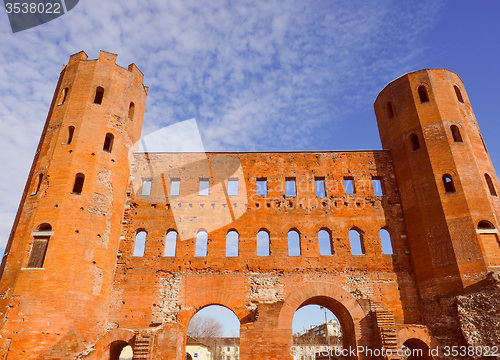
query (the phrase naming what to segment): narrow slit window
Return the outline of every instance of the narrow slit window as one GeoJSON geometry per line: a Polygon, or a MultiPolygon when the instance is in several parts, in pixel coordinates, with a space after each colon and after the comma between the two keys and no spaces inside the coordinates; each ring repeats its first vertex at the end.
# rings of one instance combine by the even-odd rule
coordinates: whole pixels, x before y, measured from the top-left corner
{"type": "Polygon", "coordinates": [[[40,173],[38,176],[35,188],[31,195],[35,195],[39,192],[43,178],[43,173],[40,173]]]}
{"type": "Polygon", "coordinates": [[[411,134],[410,137],[410,139],[412,147],[412,151],[415,151],[420,149],[421,148],[418,136],[415,134],[411,134]]]}
{"type": "Polygon", "coordinates": [[[238,179],[236,178],[230,178],[228,181],[228,186],[227,193],[228,191],[228,196],[237,196],[238,194],[238,179]]]}
{"type": "Polygon", "coordinates": [[[458,86],[454,85],[454,88],[457,99],[460,103],[464,103],[464,101],[460,90],[458,86]]]}
{"type": "Polygon", "coordinates": [[[319,177],[315,178],[315,187],[316,197],[326,197],[325,182],[325,178],[323,177],[319,177]]]}
{"type": "Polygon", "coordinates": [[[63,105],[65,103],[68,91],[68,88],[64,88],[61,93],[60,95],[60,99],[58,105],[63,105]]]}
{"type": "Polygon", "coordinates": [[[50,237],[53,233],[52,228],[49,224],[42,224],[33,234],[34,238],[27,267],[30,268],[43,268],[44,263],[50,237]]]}
{"type": "Polygon", "coordinates": [[[323,229],[318,232],[318,243],[320,251],[320,255],[324,256],[331,255],[333,254],[331,236],[329,232],[323,229]]]}
{"type": "Polygon", "coordinates": [[[394,115],[394,113],[393,109],[392,104],[391,102],[387,102],[387,115],[389,119],[392,119],[394,115]]]}
{"type": "Polygon", "coordinates": [[[480,134],[481,141],[484,148],[486,152],[487,154],[488,152],[488,151],[483,138],[480,134]]]}
{"type": "Polygon", "coordinates": [[[373,177],[372,180],[372,184],[374,192],[374,196],[383,196],[384,194],[382,186],[382,182],[381,178],[377,177],[373,177]]]}
{"type": "Polygon", "coordinates": [[[167,257],[175,257],[176,253],[177,232],[172,230],[166,234],[164,256],[167,257]]]}
{"type": "Polygon", "coordinates": [[[107,133],[105,137],[104,145],[103,146],[103,150],[111,153],[113,145],[114,139],[114,135],[110,133],[107,133]]]}
{"type": "Polygon", "coordinates": [[[256,183],[256,194],[262,196],[267,196],[268,189],[267,188],[267,178],[257,178],[256,183]]]}
{"type": "Polygon", "coordinates": [[[128,114],[129,119],[133,120],[134,119],[135,111],[135,104],[132,102],[130,102],[128,114]]]}
{"type": "Polygon", "coordinates": [[[454,142],[463,142],[461,134],[459,129],[458,126],[454,125],[453,124],[450,128],[454,142]]]}
{"type": "Polygon", "coordinates": [[[152,184],[152,180],[150,179],[143,179],[142,184],[141,195],[145,196],[149,196],[151,194],[152,184]]]}
{"type": "Polygon", "coordinates": [[[73,126],[69,126],[68,129],[68,137],[66,143],[68,145],[70,145],[72,141],[74,135],[75,127],[73,126]]]}
{"type": "Polygon", "coordinates": [[[353,177],[344,177],[344,188],[345,194],[355,194],[355,190],[354,179],[353,177]]]}
{"type": "Polygon", "coordinates": [[[286,178],[285,181],[285,190],[286,196],[290,197],[294,197],[297,195],[296,190],[296,179],[294,178],[286,178]]]}
{"type": "Polygon", "coordinates": [[[418,87],[418,93],[420,100],[421,103],[424,103],[429,102],[429,98],[427,90],[425,86],[422,85],[418,87]]]}
{"type": "Polygon", "coordinates": [[[455,193],[456,191],[454,184],[454,182],[452,176],[448,174],[444,174],[442,177],[442,179],[444,187],[446,193],[455,193]]]}
{"type": "Polygon", "coordinates": [[[349,236],[351,252],[352,255],[363,255],[365,254],[365,250],[363,240],[363,236],[361,232],[355,229],[351,229],[349,232],[349,236]]]}
{"type": "Polygon", "coordinates": [[[238,246],[239,236],[237,232],[233,230],[232,230],[227,233],[226,238],[226,257],[237,257],[238,255],[238,246]]]}
{"type": "Polygon", "coordinates": [[[301,255],[300,236],[298,232],[294,230],[292,230],[288,232],[288,255],[291,256],[299,256],[301,255]]]}
{"type": "Polygon", "coordinates": [[[493,183],[492,179],[489,174],[486,174],[485,172],[484,176],[491,195],[493,196],[497,196],[497,193],[493,183]]]}
{"type": "Polygon", "coordinates": [[[260,230],[257,234],[257,256],[269,256],[270,254],[270,240],[269,233],[265,230],[260,230]]]}
{"type": "Polygon", "coordinates": [[[94,100],[94,104],[102,104],[103,97],[104,93],[104,88],[100,87],[98,87],[97,86],[94,100]]]}
{"type": "Polygon", "coordinates": [[[145,250],[145,246],[147,234],[145,230],[139,230],[136,235],[134,245],[134,251],[133,256],[136,257],[140,257],[144,256],[145,250]]]}
{"type": "Polygon", "coordinates": [[[207,256],[208,235],[207,231],[202,230],[197,233],[196,240],[195,258],[196,257],[203,257],[207,256]]]}
{"type": "Polygon", "coordinates": [[[209,179],[199,179],[199,195],[204,196],[208,196],[209,194],[209,179]]]}
{"type": "Polygon", "coordinates": [[[171,179],[170,188],[170,196],[176,196],[180,195],[180,179],[178,178],[173,178],[171,179]]]}
{"type": "Polygon", "coordinates": [[[381,241],[382,250],[383,254],[393,254],[393,251],[391,237],[389,232],[385,229],[381,229],[379,232],[380,237],[381,241]]]}
{"type": "Polygon", "coordinates": [[[75,177],[74,185],[73,187],[72,194],[75,194],[79,195],[82,193],[84,182],[85,177],[82,173],[78,173],[75,177]]]}

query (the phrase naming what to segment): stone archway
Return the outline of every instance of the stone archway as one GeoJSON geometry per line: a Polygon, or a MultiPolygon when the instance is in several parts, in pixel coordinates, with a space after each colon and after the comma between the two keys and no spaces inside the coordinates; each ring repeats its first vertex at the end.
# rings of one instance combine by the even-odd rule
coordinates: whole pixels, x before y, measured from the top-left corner
{"type": "Polygon", "coordinates": [[[430,353],[430,349],[428,345],[423,341],[419,339],[415,338],[409,338],[402,344],[411,351],[411,355],[407,356],[407,360],[432,360],[432,357],[430,353]]]}

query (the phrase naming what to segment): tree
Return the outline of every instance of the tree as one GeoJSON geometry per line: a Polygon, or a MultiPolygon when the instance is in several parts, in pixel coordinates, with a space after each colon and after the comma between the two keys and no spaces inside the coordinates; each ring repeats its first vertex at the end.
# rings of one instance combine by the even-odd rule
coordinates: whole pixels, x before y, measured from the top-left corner
{"type": "Polygon", "coordinates": [[[221,323],[214,318],[207,316],[200,315],[193,317],[188,327],[187,334],[193,338],[200,340],[201,339],[210,339],[222,336],[223,332],[223,327],[221,323]]]}

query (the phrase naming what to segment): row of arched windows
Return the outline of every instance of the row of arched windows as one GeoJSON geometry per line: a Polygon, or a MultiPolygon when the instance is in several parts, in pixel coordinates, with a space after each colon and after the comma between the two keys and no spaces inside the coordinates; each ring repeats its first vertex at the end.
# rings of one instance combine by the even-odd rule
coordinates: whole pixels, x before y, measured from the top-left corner
{"type": "MultiPolygon", "coordinates": [[[[451,125],[450,128],[451,134],[453,139],[455,143],[462,143],[463,139],[459,128],[457,125],[451,125]]],[[[412,150],[412,151],[416,151],[420,149],[421,147],[419,138],[417,134],[416,133],[412,133],[409,137],[412,150]]]]}
{"type": "MultiPolygon", "coordinates": [[[[350,247],[352,255],[362,255],[366,254],[364,235],[360,229],[356,228],[352,228],[349,232],[350,247]]],[[[328,229],[321,229],[317,234],[318,247],[322,256],[333,255],[334,251],[331,234],[328,229]]],[[[270,245],[270,235],[269,231],[265,229],[261,229],[256,236],[256,252],[257,256],[268,256],[271,254],[270,245]]],[[[287,233],[288,249],[288,256],[301,256],[302,251],[300,234],[297,229],[292,229],[287,233]]],[[[226,257],[237,257],[239,254],[239,233],[235,230],[229,230],[226,235],[226,257]]],[[[205,230],[199,230],[196,237],[195,257],[203,257],[207,256],[208,234],[205,230]]],[[[166,233],[164,256],[173,258],[176,254],[177,234],[176,230],[171,230],[166,233]]],[[[140,230],[136,233],[133,256],[140,257],[144,255],[145,246],[147,234],[145,230],[140,230]]],[[[379,232],[383,254],[393,254],[391,238],[389,233],[384,227],[379,232]]]]}
{"type": "MultiPolygon", "coordinates": [[[[94,104],[101,105],[104,97],[104,93],[105,91],[103,87],[99,86],[96,89],[93,102],[94,104]]],[[[61,91],[59,98],[58,105],[63,105],[66,101],[69,89],[68,86],[61,91]]],[[[129,106],[128,115],[129,119],[133,120],[134,119],[135,111],[135,106],[134,102],[130,102],[129,106]]]]}
{"type": "MultiPolygon", "coordinates": [[[[111,133],[106,133],[103,146],[103,150],[107,152],[111,152],[112,150],[114,139],[114,135],[111,133]]],[[[72,143],[74,135],[75,130],[75,126],[69,126],[68,129],[67,135],[67,139],[64,145],[69,145],[72,143]]]]}
{"type": "MultiPolygon", "coordinates": [[[[429,102],[430,100],[427,89],[425,85],[420,85],[417,89],[417,91],[419,98],[421,104],[429,102]]],[[[392,119],[394,116],[394,111],[392,103],[390,102],[391,101],[387,102],[386,107],[387,115],[388,119],[392,119]]],[[[454,85],[454,91],[457,99],[460,103],[464,103],[463,96],[462,96],[460,88],[456,85],[454,85]]]]}

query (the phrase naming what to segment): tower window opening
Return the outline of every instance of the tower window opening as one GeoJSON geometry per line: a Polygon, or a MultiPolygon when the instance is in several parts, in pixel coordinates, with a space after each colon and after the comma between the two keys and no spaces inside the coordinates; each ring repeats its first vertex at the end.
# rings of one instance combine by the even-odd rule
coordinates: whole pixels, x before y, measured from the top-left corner
{"type": "Polygon", "coordinates": [[[345,194],[355,194],[356,192],[354,181],[354,178],[352,177],[344,177],[344,188],[345,194]]]}
{"type": "Polygon", "coordinates": [[[170,196],[178,196],[180,193],[180,179],[178,178],[173,178],[171,179],[170,190],[170,196]]]}
{"type": "Polygon", "coordinates": [[[420,145],[418,136],[415,134],[411,134],[410,137],[410,139],[412,147],[412,151],[415,151],[420,149],[421,147],[420,145]]]}
{"type": "Polygon", "coordinates": [[[68,91],[68,88],[64,88],[61,93],[60,96],[60,100],[58,104],[59,105],[63,105],[65,103],[68,91]]]}
{"type": "Polygon", "coordinates": [[[80,195],[82,192],[83,187],[85,178],[84,174],[80,173],[78,173],[75,177],[74,185],[73,187],[72,194],[80,195]]]}
{"type": "Polygon", "coordinates": [[[300,256],[301,254],[300,237],[299,233],[295,230],[292,230],[288,232],[288,255],[291,256],[300,256]]]}
{"type": "Polygon", "coordinates": [[[136,233],[136,235],[134,245],[134,251],[133,256],[136,257],[140,257],[144,256],[145,250],[145,245],[147,236],[147,232],[145,230],[141,229],[136,233]]]}
{"type": "Polygon", "coordinates": [[[37,230],[32,233],[34,239],[31,250],[30,255],[28,262],[28,268],[43,268],[43,266],[47,250],[50,237],[53,234],[51,225],[46,223],[39,225],[37,230]]]}
{"type": "Polygon", "coordinates": [[[238,245],[239,235],[236,231],[232,230],[227,233],[226,238],[226,257],[237,257],[238,255],[238,245]]]}
{"type": "Polygon", "coordinates": [[[43,178],[43,173],[40,173],[37,180],[35,189],[31,194],[31,195],[35,195],[39,192],[43,178]]]}
{"type": "Polygon", "coordinates": [[[491,195],[493,196],[497,196],[497,193],[493,183],[492,179],[489,174],[485,174],[487,173],[484,174],[485,178],[487,184],[491,195]]]}
{"type": "Polygon", "coordinates": [[[391,102],[387,102],[387,115],[389,119],[392,119],[394,115],[393,107],[391,102]]]}
{"type": "Polygon", "coordinates": [[[68,129],[68,137],[66,143],[66,145],[70,145],[72,141],[74,135],[75,127],[73,126],[69,126],[68,129]]]}
{"type": "Polygon", "coordinates": [[[98,87],[97,86],[94,100],[94,104],[102,104],[103,97],[104,93],[104,88],[100,87],[98,87]]]}
{"type": "Polygon", "coordinates": [[[130,102],[128,114],[129,119],[133,120],[134,119],[135,111],[135,104],[132,102],[130,102]]]}
{"type": "Polygon", "coordinates": [[[167,257],[175,257],[176,251],[177,232],[173,230],[171,230],[166,234],[165,245],[164,256],[167,257]]]}
{"type": "Polygon", "coordinates": [[[478,229],[481,230],[491,230],[495,229],[495,226],[490,222],[486,220],[481,220],[478,224],[478,229]]]}
{"type": "Polygon", "coordinates": [[[488,151],[483,138],[480,134],[481,141],[484,148],[486,152],[487,154],[488,152],[488,151]]]}
{"type": "Polygon", "coordinates": [[[382,228],[379,232],[380,237],[381,241],[382,250],[383,254],[393,254],[393,250],[391,238],[390,234],[386,229],[382,228]]]}
{"type": "Polygon", "coordinates": [[[447,174],[444,174],[442,177],[443,184],[445,189],[445,192],[449,194],[450,193],[455,193],[456,191],[453,180],[451,175],[447,174]]]}
{"type": "Polygon", "coordinates": [[[420,87],[419,85],[417,92],[418,90],[419,99],[420,97],[420,102],[423,103],[429,102],[429,98],[426,87],[422,85],[420,87]]]}
{"type": "Polygon", "coordinates": [[[285,190],[286,196],[290,197],[294,197],[297,195],[296,190],[296,181],[294,177],[290,177],[285,179],[285,190]]]}
{"type": "Polygon", "coordinates": [[[201,230],[197,232],[196,240],[195,257],[203,257],[207,256],[208,235],[207,231],[201,230]]]}
{"type": "Polygon", "coordinates": [[[333,255],[332,246],[331,236],[329,232],[330,231],[324,230],[326,229],[321,229],[318,233],[318,244],[320,251],[320,255],[323,256],[333,255]]]}
{"type": "Polygon", "coordinates": [[[381,178],[377,177],[373,177],[372,180],[372,184],[374,192],[374,196],[383,196],[384,194],[382,186],[382,182],[381,178]]]}
{"type": "Polygon", "coordinates": [[[142,184],[142,186],[141,195],[148,196],[151,194],[152,183],[152,179],[143,179],[142,184]]]}
{"type": "Polygon", "coordinates": [[[315,187],[316,197],[326,197],[325,182],[325,178],[323,177],[316,177],[315,180],[315,187]]]}
{"type": "Polygon", "coordinates": [[[267,178],[257,178],[256,183],[256,194],[262,196],[267,196],[267,178]]]}
{"type": "Polygon", "coordinates": [[[457,99],[460,103],[464,103],[464,101],[460,90],[458,86],[454,85],[454,89],[456,94],[457,99]]]}
{"type": "Polygon", "coordinates": [[[452,125],[450,128],[454,142],[463,142],[462,136],[461,135],[460,130],[457,125],[452,125]]]}
{"type": "Polygon", "coordinates": [[[257,256],[269,256],[270,254],[270,238],[269,233],[267,230],[261,229],[257,234],[257,256]]]}
{"type": "Polygon", "coordinates": [[[349,232],[349,236],[351,252],[352,255],[363,255],[367,252],[365,252],[364,241],[362,232],[355,228],[352,228],[349,232]]]}
{"type": "Polygon", "coordinates": [[[105,141],[103,146],[103,150],[111,153],[113,145],[114,137],[114,135],[110,133],[107,133],[105,137],[105,141]]]}

